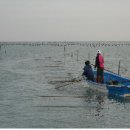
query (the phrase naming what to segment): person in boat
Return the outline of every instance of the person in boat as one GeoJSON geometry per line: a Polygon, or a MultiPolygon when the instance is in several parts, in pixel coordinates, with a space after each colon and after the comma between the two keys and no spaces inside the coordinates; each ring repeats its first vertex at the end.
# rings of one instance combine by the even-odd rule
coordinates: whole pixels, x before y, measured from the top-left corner
{"type": "Polygon", "coordinates": [[[89,80],[94,81],[94,74],[92,68],[90,64],[90,61],[85,61],[85,65],[83,69],[84,71],[82,75],[84,76],[89,80]]]}
{"type": "Polygon", "coordinates": [[[97,55],[95,61],[95,70],[97,67],[97,76],[96,81],[99,83],[103,83],[104,81],[103,75],[104,67],[104,58],[101,54],[101,52],[102,51],[98,50],[97,55]]]}

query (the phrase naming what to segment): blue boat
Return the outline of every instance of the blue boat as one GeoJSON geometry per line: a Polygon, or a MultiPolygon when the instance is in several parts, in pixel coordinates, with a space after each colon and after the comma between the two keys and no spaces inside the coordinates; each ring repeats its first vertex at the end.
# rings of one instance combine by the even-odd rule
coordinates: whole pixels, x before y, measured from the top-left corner
{"type": "MultiPolygon", "coordinates": [[[[119,97],[130,97],[130,79],[126,78],[112,72],[108,71],[104,71],[104,83],[98,83],[88,80],[87,81],[88,85],[89,83],[89,87],[97,90],[100,91],[107,93],[107,94],[119,97]]],[[[94,75],[96,78],[96,71],[94,71],[94,75]]]]}

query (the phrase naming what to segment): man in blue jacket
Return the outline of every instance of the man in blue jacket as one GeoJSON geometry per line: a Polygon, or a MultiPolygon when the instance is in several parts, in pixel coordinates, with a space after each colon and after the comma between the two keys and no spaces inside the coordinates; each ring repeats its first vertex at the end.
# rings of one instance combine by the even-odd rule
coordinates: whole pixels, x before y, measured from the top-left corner
{"type": "Polygon", "coordinates": [[[85,64],[84,68],[83,69],[84,71],[82,75],[83,75],[89,80],[94,81],[94,76],[92,68],[90,64],[90,61],[86,61],[85,64]]]}

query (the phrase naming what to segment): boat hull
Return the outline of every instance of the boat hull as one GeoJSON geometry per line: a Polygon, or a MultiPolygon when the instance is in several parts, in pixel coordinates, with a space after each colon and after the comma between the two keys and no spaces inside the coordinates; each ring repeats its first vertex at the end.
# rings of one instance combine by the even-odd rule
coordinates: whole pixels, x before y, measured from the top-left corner
{"type": "Polygon", "coordinates": [[[94,90],[99,91],[104,93],[108,93],[108,88],[107,90],[106,84],[101,84],[87,80],[87,83],[89,87],[90,88],[94,90]]]}
{"type": "MultiPolygon", "coordinates": [[[[108,93],[108,95],[112,95],[122,97],[129,97],[130,99],[130,79],[123,77],[120,76],[114,73],[112,73],[105,71],[104,74],[104,82],[103,84],[94,82],[89,80],[86,80],[88,85],[89,85],[89,87],[98,91],[105,92],[103,93],[108,93]],[[110,84],[110,81],[116,81],[117,84],[110,84]]],[[[96,75],[96,71],[94,71],[95,77],[96,75]]]]}
{"type": "Polygon", "coordinates": [[[130,97],[130,87],[128,86],[115,86],[107,85],[108,93],[111,95],[123,97],[130,97]]]}

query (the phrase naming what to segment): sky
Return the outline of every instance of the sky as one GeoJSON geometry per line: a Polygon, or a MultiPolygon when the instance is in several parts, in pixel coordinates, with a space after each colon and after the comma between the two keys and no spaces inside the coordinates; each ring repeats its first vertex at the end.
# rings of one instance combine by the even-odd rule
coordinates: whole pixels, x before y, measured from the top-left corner
{"type": "Polygon", "coordinates": [[[130,41],[130,0],[0,0],[0,41],[130,41]]]}

